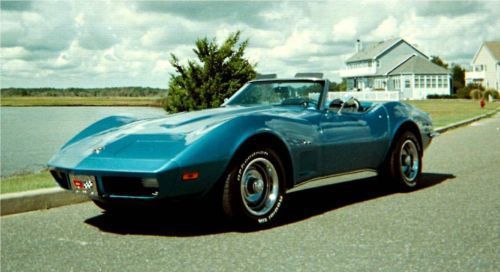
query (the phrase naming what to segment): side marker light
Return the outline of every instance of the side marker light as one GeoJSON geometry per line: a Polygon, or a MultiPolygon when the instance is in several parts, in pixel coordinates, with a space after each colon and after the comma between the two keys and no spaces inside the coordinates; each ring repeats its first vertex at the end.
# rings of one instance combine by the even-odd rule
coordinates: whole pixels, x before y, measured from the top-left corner
{"type": "Polygon", "coordinates": [[[182,177],[182,180],[185,181],[190,181],[195,180],[199,178],[199,173],[197,172],[185,172],[182,177]]]}

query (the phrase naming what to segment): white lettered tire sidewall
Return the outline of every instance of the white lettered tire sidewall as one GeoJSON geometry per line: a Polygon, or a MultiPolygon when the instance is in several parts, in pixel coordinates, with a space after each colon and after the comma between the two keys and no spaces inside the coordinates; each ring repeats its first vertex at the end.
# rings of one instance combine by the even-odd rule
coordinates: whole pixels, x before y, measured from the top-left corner
{"type": "Polygon", "coordinates": [[[231,216],[260,225],[267,225],[275,222],[279,215],[279,212],[282,207],[284,199],[285,181],[285,177],[284,168],[278,155],[272,150],[268,148],[258,148],[246,153],[235,165],[226,178],[226,182],[224,190],[224,197],[223,201],[225,206],[224,211],[231,216]],[[263,214],[256,214],[251,211],[245,203],[244,197],[242,191],[242,185],[245,171],[249,165],[257,160],[261,160],[271,162],[274,168],[278,178],[278,187],[276,199],[271,207],[263,214]],[[231,205],[229,207],[225,205],[231,205]]]}

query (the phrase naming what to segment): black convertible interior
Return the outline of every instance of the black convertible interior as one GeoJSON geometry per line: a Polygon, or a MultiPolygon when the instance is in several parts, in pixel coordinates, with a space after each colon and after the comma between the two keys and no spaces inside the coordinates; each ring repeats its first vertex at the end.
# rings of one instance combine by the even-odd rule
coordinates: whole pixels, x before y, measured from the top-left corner
{"type": "Polygon", "coordinates": [[[329,109],[333,111],[348,112],[362,112],[366,111],[369,107],[363,107],[360,101],[352,97],[351,97],[345,101],[341,99],[335,99],[331,101],[329,105],[329,109]]]}

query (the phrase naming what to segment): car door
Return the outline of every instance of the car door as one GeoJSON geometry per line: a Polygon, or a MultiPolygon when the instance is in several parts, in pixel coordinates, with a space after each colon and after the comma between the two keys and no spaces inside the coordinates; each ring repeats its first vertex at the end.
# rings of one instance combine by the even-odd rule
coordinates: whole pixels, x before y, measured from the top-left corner
{"type": "Polygon", "coordinates": [[[379,106],[363,112],[343,112],[339,114],[335,111],[328,110],[322,117],[320,124],[320,129],[322,145],[322,165],[323,175],[327,175],[354,171],[364,169],[373,169],[379,166],[382,161],[388,142],[388,124],[386,110],[381,106],[379,106]]]}

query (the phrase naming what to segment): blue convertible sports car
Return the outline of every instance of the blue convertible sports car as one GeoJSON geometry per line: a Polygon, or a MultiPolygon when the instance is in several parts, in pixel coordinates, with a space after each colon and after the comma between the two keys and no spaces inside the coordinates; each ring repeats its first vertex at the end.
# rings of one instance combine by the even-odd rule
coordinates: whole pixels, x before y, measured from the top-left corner
{"type": "Polygon", "coordinates": [[[423,150],[429,145],[434,134],[430,116],[410,105],[398,102],[360,102],[352,97],[328,101],[329,80],[310,78],[303,78],[254,80],[245,85],[219,108],[173,114],[163,117],[137,120],[127,117],[109,117],[95,123],[72,138],[48,163],[53,176],[61,187],[87,195],[100,207],[108,211],[114,211],[134,203],[164,200],[199,199],[209,195],[214,196],[227,216],[266,225],[275,220],[285,201],[287,193],[310,181],[364,172],[377,172],[403,189],[411,189],[417,186],[421,175],[423,150]]]}

